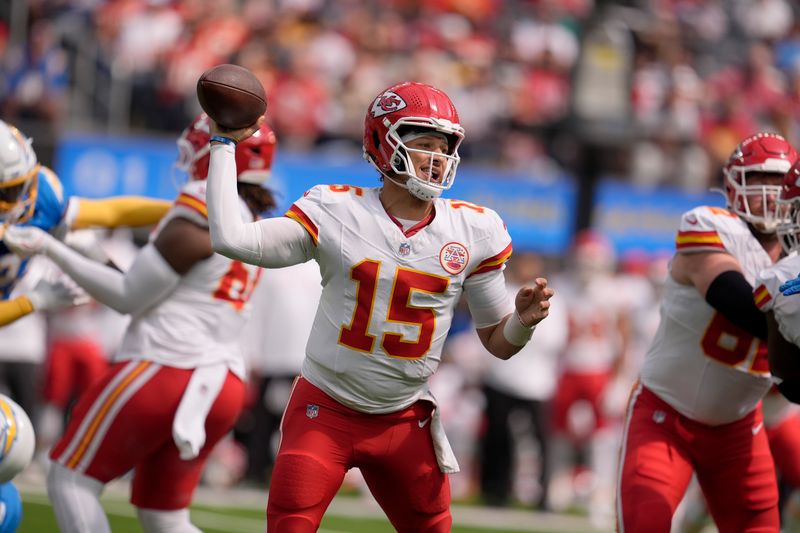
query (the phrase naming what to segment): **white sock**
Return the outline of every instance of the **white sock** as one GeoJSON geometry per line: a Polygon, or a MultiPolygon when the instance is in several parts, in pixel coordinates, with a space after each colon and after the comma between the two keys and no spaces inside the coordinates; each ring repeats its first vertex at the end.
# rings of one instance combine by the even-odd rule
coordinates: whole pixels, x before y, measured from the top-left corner
{"type": "Polygon", "coordinates": [[[47,489],[61,533],[111,533],[107,517],[100,503],[99,498],[104,487],[103,483],[54,462],[50,466],[47,479],[47,489]]]}
{"type": "Polygon", "coordinates": [[[150,509],[137,508],[137,514],[140,522],[145,533],[202,533],[202,531],[194,526],[190,521],[189,509],[182,509],[170,511],[162,511],[150,509]]]}

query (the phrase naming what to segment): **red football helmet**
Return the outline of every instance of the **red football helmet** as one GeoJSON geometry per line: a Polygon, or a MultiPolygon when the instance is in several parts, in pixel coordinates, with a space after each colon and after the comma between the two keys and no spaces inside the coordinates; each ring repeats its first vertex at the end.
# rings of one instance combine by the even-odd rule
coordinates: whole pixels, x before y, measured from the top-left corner
{"type": "Polygon", "coordinates": [[[583,229],[575,235],[572,252],[572,259],[574,268],[579,277],[589,280],[595,276],[612,274],[616,270],[617,259],[614,246],[607,236],[598,231],[590,229],[583,229]]]}
{"type": "Polygon", "coordinates": [[[784,252],[788,254],[794,251],[800,251],[800,158],[791,167],[784,177],[778,202],[781,220],[777,227],[777,232],[781,242],[784,252]]]}
{"type": "MultiPolygon", "coordinates": [[[[235,154],[237,170],[237,180],[244,183],[263,184],[268,179],[277,141],[274,132],[265,122],[253,135],[237,144],[235,154]]],[[[207,178],[210,159],[210,120],[204,112],[196,118],[181,134],[177,141],[179,152],[179,156],[176,166],[187,173],[190,180],[202,180],[207,178]]]]}
{"type": "Polygon", "coordinates": [[[444,92],[429,85],[415,82],[405,82],[388,88],[380,93],[370,105],[366,113],[363,146],[364,156],[383,176],[404,187],[415,197],[425,200],[432,200],[452,186],[459,161],[458,148],[464,137],[464,130],[459,123],[458,114],[451,100],[444,92]],[[417,176],[409,152],[421,153],[427,156],[444,158],[445,163],[440,182],[417,176]],[[425,150],[408,148],[403,142],[429,131],[445,135],[449,147],[446,155],[425,150]],[[392,178],[389,173],[408,177],[404,184],[392,178]]]}
{"type": "Polygon", "coordinates": [[[728,208],[761,231],[768,233],[774,232],[779,221],[776,201],[772,210],[768,208],[768,197],[777,198],[781,189],[781,185],[767,185],[763,184],[747,185],[747,172],[773,173],[781,175],[785,174],[796,160],[798,156],[794,148],[782,136],[771,133],[759,133],[743,140],[733,152],[723,170],[725,177],[725,190],[728,208]],[[764,212],[760,215],[752,213],[749,201],[749,196],[760,196],[764,212]]]}

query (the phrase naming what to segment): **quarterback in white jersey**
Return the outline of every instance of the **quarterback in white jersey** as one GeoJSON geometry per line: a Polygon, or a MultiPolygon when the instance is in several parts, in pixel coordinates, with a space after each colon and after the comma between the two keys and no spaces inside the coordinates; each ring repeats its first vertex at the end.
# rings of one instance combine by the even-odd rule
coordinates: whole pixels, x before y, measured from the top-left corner
{"type": "Polygon", "coordinates": [[[752,288],[758,272],[774,263],[781,250],[775,230],[780,218],[776,203],[782,177],[797,158],[794,148],[779,135],[759,133],[740,142],[724,169],[728,208],[699,207],[683,214],[676,240],[676,248],[661,303],[661,321],[642,368],[640,382],[634,390],[627,414],[618,487],[618,519],[621,531],[668,531],[673,513],[695,472],[719,531],[777,531],[779,527],[777,487],[774,467],[763,425],[760,402],[771,386],[766,347],[766,322],[752,299],[752,288]]]}
{"type": "Polygon", "coordinates": [[[438,197],[452,185],[459,160],[458,147],[464,135],[454,105],[440,89],[409,81],[386,89],[369,105],[365,122],[364,157],[382,174],[382,188],[322,185],[313,188],[294,204],[283,219],[267,219],[248,225],[235,214],[231,176],[235,171],[232,154],[236,142],[247,137],[252,129],[232,131],[213,130],[209,179],[209,219],[215,250],[230,257],[267,267],[280,267],[315,259],[320,266],[323,290],[302,371],[284,414],[281,443],[270,486],[267,521],[269,531],[316,532],[324,512],[351,467],[359,467],[372,492],[397,531],[450,531],[448,472],[458,471],[426,381],[437,368],[456,302],[465,293],[481,340],[492,354],[504,360],[518,352],[530,338],[533,327],[547,315],[552,291],[543,277],[516,293],[515,310],[510,310],[502,271],[513,247],[500,217],[488,208],[438,197]]]}
{"type": "MultiPolygon", "coordinates": [[[[193,180],[183,187],[173,205],[125,274],[86,258],[37,228],[9,227],[4,242],[18,254],[44,253],[91,295],[116,310],[132,317],[117,355],[106,374],[80,397],[63,436],[50,452],[53,463],[48,476],[48,490],[61,531],[109,532],[109,525],[98,499],[103,485],[133,469],[131,499],[145,531],[197,531],[189,521],[188,507],[208,456],[216,443],[231,429],[242,409],[245,395],[245,364],[238,341],[248,314],[247,304],[261,270],[213,252],[207,221],[205,176],[208,168],[209,119],[202,115],[184,132],[179,141],[187,173],[193,180]]],[[[240,171],[231,181],[238,186],[236,215],[250,221],[275,206],[274,198],[261,184],[267,178],[275,143],[274,133],[265,125],[237,149],[240,171]]]]}

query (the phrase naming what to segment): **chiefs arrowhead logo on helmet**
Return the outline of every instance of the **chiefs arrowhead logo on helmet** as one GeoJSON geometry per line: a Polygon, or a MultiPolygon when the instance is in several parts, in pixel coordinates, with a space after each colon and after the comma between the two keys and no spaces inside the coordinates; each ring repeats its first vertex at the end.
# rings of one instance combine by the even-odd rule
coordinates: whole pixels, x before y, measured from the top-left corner
{"type": "Polygon", "coordinates": [[[379,117],[395,111],[401,110],[407,106],[406,102],[397,94],[391,91],[386,91],[375,100],[371,108],[371,113],[373,117],[379,117]]]}

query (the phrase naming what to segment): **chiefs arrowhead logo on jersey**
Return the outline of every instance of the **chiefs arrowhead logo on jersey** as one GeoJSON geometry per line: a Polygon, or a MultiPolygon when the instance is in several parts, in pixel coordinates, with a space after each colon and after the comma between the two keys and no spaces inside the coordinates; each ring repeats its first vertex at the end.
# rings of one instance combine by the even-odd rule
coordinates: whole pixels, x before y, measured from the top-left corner
{"type": "Polygon", "coordinates": [[[395,111],[401,110],[407,106],[405,100],[395,93],[391,91],[386,91],[375,100],[371,108],[371,113],[373,117],[379,117],[395,111]]]}
{"type": "Polygon", "coordinates": [[[455,275],[460,273],[466,268],[469,258],[469,254],[465,246],[459,243],[454,242],[450,242],[441,249],[439,257],[442,267],[449,273],[455,275]]]}

